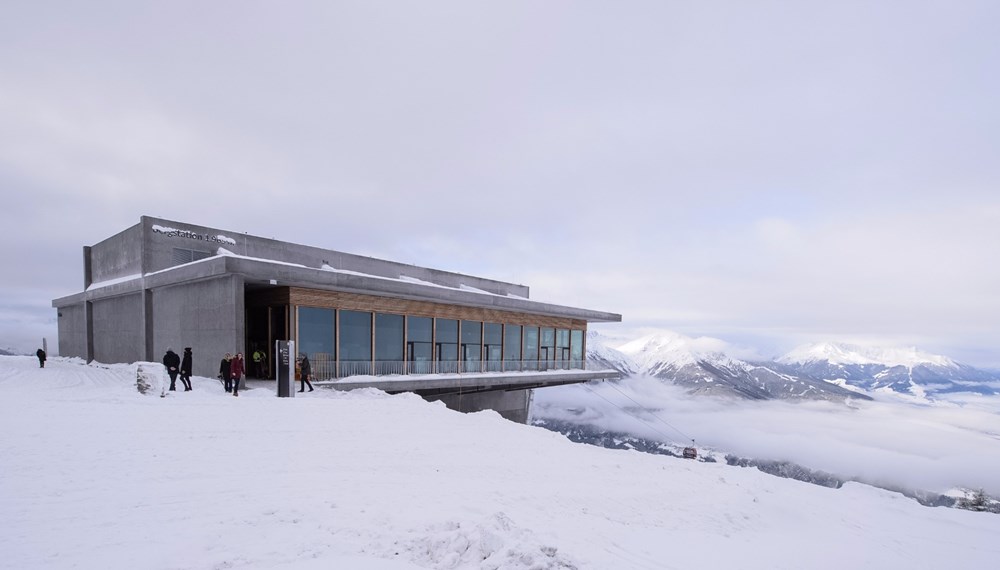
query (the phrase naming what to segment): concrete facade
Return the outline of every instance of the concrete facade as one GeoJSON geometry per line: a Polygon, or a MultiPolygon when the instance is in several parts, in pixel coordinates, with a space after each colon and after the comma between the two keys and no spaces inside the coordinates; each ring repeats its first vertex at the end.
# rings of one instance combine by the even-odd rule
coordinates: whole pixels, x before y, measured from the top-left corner
{"type": "Polygon", "coordinates": [[[244,291],[242,277],[233,275],[213,279],[160,288],[152,292],[153,306],[153,328],[152,357],[146,359],[159,361],[169,347],[180,355],[185,347],[192,347],[192,371],[194,375],[212,377],[218,374],[221,357],[224,353],[246,352],[243,339],[244,317],[243,305],[244,291]]]}
{"type": "Polygon", "coordinates": [[[136,361],[135,355],[144,353],[144,338],[142,314],[142,292],[133,294],[101,299],[92,302],[93,344],[93,359],[105,363],[136,361]]]}
{"type": "Polygon", "coordinates": [[[520,423],[527,423],[529,419],[530,406],[532,394],[531,390],[512,390],[510,391],[495,391],[464,394],[456,394],[436,396],[423,396],[429,401],[441,401],[450,409],[467,413],[489,410],[495,411],[508,420],[520,423]]]}
{"type": "MultiPolygon", "coordinates": [[[[266,295],[280,288],[362,295],[383,299],[469,308],[494,314],[532,315],[581,323],[622,320],[617,314],[530,301],[527,286],[373,258],[218,229],[143,216],[139,223],[94,245],[83,247],[83,291],[52,301],[58,312],[59,354],[106,362],[160,361],[168,346],[180,354],[184,347],[194,348],[194,375],[215,377],[222,353],[248,352],[247,294],[266,295]]],[[[454,400],[442,391],[431,394],[452,406],[469,410],[511,408],[506,413],[531,400],[525,389],[506,391],[503,386],[491,386],[487,392],[454,400]]],[[[281,330],[277,335],[293,336],[296,330],[294,306],[288,305],[269,322],[268,329],[281,330]]]]}

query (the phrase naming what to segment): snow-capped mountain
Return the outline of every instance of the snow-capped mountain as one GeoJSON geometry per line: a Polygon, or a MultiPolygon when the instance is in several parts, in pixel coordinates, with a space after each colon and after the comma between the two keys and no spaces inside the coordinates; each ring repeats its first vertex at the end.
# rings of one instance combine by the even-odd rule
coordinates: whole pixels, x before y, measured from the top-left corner
{"type": "Polygon", "coordinates": [[[587,359],[589,363],[618,371],[624,376],[630,376],[639,372],[635,362],[631,358],[620,351],[608,345],[610,340],[596,331],[587,331],[586,345],[587,349],[587,359]]]}
{"type": "Polygon", "coordinates": [[[670,331],[640,338],[617,347],[619,352],[633,360],[631,368],[642,374],[666,380],[688,389],[691,393],[735,396],[750,399],[816,399],[839,400],[852,397],[868,398],[864,395],[796,372],[778,363],[750,362],[730,357],[723,350],[727,347],[723,341],[704,337],[690,338],[670,331]]]}
{"type": "Polygon", "coordinates": [[[869,390],[885,390],[922,397],[936,393],[961,392],[975,392],[987,394],[1000,394],[1000,379],[996,374],[984,371],[956,362],[948,357],[922,352],[915,348],[877,348],[826,342],[799,347],[779,358],[778,362],[785,365],[791,370],[825,380],[829,382],[869,390]]]}
{"type": "Polygon", "coordinates": [[[637,339],[613,348],[605,337],[591,331],[588,335],[588,357],[592,362],[618,370],[625,376],[639,374],[657,377],[687,388],[693,393],[733,395],[751,399],[842,399],[846,397],[867,397],[864,392],[887,391],[923,398],[955,392],[972,392],[984,394],[1000,394],[1000,374],[981,370],[959,363],[948,357],[921,351],[915,348],[871,347],[829,342],[801,346],[773,361],[737,359],[726,353],[731,349],[723,340],[706,337],[691,338],[674,332],[662,332],[637,339]]]}
{"type": "Polygon", "coordinates": [[[955,367],[959,365],[950,358],[921,351],[914,347],[903,348],[867,347],[843,343],[823,342],[801,346],[779,358],[779,362],[794,363],[821,361],[842,365],[863,365],[874,364],[888,367],[929,365],[947,367],[955,367]]]}

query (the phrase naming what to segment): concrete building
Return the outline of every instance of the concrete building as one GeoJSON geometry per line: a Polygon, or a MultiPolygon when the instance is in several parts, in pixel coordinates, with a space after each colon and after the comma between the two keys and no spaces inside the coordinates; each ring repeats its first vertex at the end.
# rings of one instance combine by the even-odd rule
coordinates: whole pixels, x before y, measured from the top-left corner
{"type": "Polygon", "coordinates": [[[294,340],[298,352],[310,355],[314,380],[341,388],[375,386],[391,392],[412,391],[466,412],[490,407],[510,418],[525,421],[532,388],[617,377],[614,371],[586,369],[586,329],[589,322],[620,322],[621,315],[531,301],[525,286],[144,216],[138,224],[83,250],[83,291],[51,302],[58,312],[59,354],[106,362],[159,361],[167,348],[193,347],[195,376],[215,376],[223,353],[265,351],[269,357],[260,377],[273,378],[274,347],[277,340],[294,340]]]}

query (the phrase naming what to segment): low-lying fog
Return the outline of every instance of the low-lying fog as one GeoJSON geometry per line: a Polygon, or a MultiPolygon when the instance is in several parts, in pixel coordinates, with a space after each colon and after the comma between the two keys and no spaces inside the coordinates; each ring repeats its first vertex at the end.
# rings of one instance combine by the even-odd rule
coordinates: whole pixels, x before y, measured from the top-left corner
{"type": "Polygon", "coordinates": [[[728,400],[703,396],[693,396],[656,378],[636,377],[614,383],[609,382],[535,390],[533,418],[564,420],[632,434],[649,439],[683,444],[693,437],[699,446],[754,459],[784,460],[844,477],[918,490],[944,492],[956,487],[982,489],[993,496],[1000,495],[1000,398],[969,395],[952,396],[950,401],[931,404],[910,403],[891,396],[878,400],[843,403],[728,400]]]}

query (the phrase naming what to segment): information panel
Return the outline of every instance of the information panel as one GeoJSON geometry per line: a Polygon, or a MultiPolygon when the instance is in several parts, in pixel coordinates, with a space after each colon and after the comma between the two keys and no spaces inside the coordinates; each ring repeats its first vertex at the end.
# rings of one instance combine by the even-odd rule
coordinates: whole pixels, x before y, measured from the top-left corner
{"type": "Polygon", "coordinates": [[[278,397],[295,397],[294,382],[295,384],[294,368],[295,364],[294,359],[295,350],[294,345],[294,341],[282,341],[280,340],[276,342],[276,365],[277,393],[278,397]]]}

